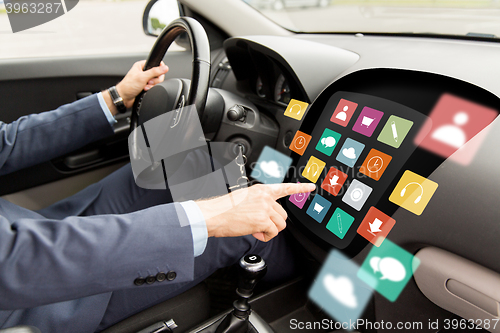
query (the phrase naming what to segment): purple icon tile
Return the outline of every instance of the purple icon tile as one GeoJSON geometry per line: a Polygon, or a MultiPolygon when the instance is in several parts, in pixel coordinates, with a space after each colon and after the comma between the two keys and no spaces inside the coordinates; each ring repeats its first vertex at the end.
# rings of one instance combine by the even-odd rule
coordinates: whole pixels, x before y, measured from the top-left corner
{"type": "Polygon", "coordinates": [[[353,127],[353,131],[357,132],[366,136],[370,138],[381,119],[384,113],[380,111],[368,107],[364,107],[361,113],[353,127]]]}
{"type": "Polygon", "coordinates": [[[300,193],[294,194],[289,197],[289,201],[293,203],[295,205],[300,209],[302,209],[309,196],[311,192],[306,192],[308,193],[300,193]]]}

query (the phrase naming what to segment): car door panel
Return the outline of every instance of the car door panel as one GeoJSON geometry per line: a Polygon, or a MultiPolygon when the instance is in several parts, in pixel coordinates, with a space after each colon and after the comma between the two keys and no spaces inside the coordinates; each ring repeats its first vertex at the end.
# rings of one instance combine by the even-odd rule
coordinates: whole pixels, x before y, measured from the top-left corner
{"type": "MultiPolygon", "coordinates": [[[[51,110],[112,86],[121,80],[133,63],[146,58],[148,54],[133,54],[122,56],[97,56],[33,59],[9,59],[0,61],[0,120],[8,124],[24,115],[51,110]]],[[[0,177],[0,194],[11,201],[31,209],[40,209],[69,195],[102,178],[128,161],[128,152],[127,139],[129,130],[128,113],[117,116],[118,123],[114,125],[115,135],[103,140],[92,143],[74,152],[44,163],[0,177]],[[35,188],[30,191],[22,192],[31,188],[35,188]],[[61,188],[67,189],[61,192],[61,188]]],[[[170,52],[164,59],[170,69],[165,78],[191,78],[191,51],[170,52]]]]}

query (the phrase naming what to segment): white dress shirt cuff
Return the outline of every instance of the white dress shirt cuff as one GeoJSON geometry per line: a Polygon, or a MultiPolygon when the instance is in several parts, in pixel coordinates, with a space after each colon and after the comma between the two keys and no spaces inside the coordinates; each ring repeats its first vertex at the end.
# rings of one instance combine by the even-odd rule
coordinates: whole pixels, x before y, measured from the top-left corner
{"type": "Polygon", "coordinates": [[[117,122],[116,120],[109,109],[103,97],[102,92],[100,92],[96,94],[100,105],[111,127],[112,126],[117,122]]]}
{"type": "Polygon", "coordinates": [[[206,247],[208,236],[207,228],[205,219],[201,211],[197,205],[194,201],[188,201],[180,203],[184,210],[188,219],[192,232],[194,255],[196,257],[202,254],[206,247]]]}

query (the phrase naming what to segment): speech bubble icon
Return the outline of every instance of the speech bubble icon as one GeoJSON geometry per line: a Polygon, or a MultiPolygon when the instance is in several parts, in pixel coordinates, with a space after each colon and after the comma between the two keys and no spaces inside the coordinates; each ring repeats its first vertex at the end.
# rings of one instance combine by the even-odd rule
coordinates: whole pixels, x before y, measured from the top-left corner
{"type": "Polygon", "coordinates": [[[382,275],[381,280],[387,279],[394,282],[398,282],[403,280],[406,276],[406,272],[405,268],[401,262],[391,257],[385,257],[378,262],[378,267],[382,275]]]}
{"type": "Polygon", "coordinates": [[[380,257],[374,257],[370,259],[370,265],[375,273],[379,271],[379,267],[380,257]]]}
{"type": "Polygon", "coordinates": [[[334,146],[336,142],[335,138],[331,137],[333,136],[329,136],[325,138],[323,138],[322,137],[321,142],[325,147],[329,148],[334,146]]]}

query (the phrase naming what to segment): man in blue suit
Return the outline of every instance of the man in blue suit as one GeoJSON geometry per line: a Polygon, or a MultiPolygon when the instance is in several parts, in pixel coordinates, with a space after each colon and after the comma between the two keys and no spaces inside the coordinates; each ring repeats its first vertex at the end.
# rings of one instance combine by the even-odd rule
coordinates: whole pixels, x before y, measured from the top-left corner
{"type": "MultiPolygon", "coordinates": [[[[141,189],[134,182],[131,169],[128,165],[75,195],[38,212],[30,211],[0,198],[0,328],[31,324],[45,332],[92,332],[101,330],[135,313],[184,291],[202,280],[219,268],[233,264],[245,253],[251,251],[262,255],[269,262],[269,275],[287,272],[291,263],[281,237],[274,238],[286,225],[286,213],[276,201],[279,197],[314,190],[314,185],[298,184],[260,185],[228,195],[205,201],[173,203],[169,191],[141,189]],[[240,203],[228,210],[228,196],[240,203]],[[280,253],[279,257],[270,254],[280,253]]],[[[47,112],[23,117],[10,124],[0,123],[0,174],[5,174],[46,161],[74,150],[88,143],[113,134],[112,125],[117,109],[108,90],[47,112]]],[[[137,62],[115,88],[127,108],[131,106],[136,95],[162,81],[168,69],[165,65],[142,72],[143,62],[137,62]]]]}

